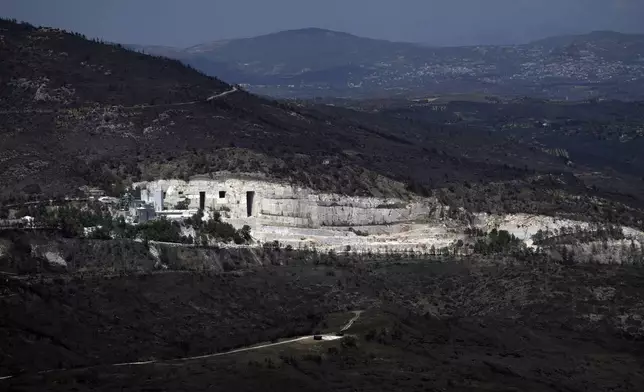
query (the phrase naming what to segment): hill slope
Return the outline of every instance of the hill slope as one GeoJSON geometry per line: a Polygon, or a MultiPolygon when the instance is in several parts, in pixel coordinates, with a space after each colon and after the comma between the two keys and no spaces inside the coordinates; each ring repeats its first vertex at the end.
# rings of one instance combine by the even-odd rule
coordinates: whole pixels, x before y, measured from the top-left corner
{"type": "Polygon", "coordinates": [[[626,99],[642,98],[641,87],[644,82],[644,35],[633,35],[610,32],[596,32],[579,36],[555,37],[523,45],[430,48],[408,43],[398,43],[357,37],[349,34],[319,29],[303,29],[287,31],[251,38],[214,42],[171,51],[143,47],[147,52],[168,55],[194,65],[206,73],[215,74],[222,69],[222,65],[239,73],[230,73],[232,82],[250,84],[252,91],[286,97],[341,96],[358,97],[400,94],[404,95],[462,93],[478,92],[490,95],[525,95],[564,99],[582,99],[599,96],[626,99]]]}
{"type": "Polygon", "coordinates": [[[197,74],[177,61],[159,57],[153,60],[148,56],[124,50],[119,46],[97,44],[77,34],[71,34],[55,29],[43,28],[37,29],[25,24],[18,24],[1,21],[0,26],[2,61],[2,81],[0,93],[0,109],[21,108],[54,108],[87,106],[96,103],[102,105],[125,105],[183,102],[204,98],[227,89],[228,85],[214,78],[197,74]]]}
{"type": "MultiPolygon", "coordinates": [[[[372,113],[301,103],[286,103],[262,99],[183,66],[179,62],[135,53],[118,46],[87,41],[80,36],[59,31],[2,21],[2,56],[10,60],[1,64],[2,114],[0,121],[0,178],[3,198],[29,198],[71,195],[82,185],[96,185],[116,193],[131,181],[159,178],[185,178],[193,174],[222,171],[258,173],[318,189],[346,194],[397,195],[407,192],[395,180],[406,184],[408,190],[425,194],[440,187],[450,190],[441,196],[447,202],[458,200],[470,209],[548,212],[569,209],[582,214],[593,205],[576,201],[572,205],[547,195],[552,187],[587,196],[589,191],[583,183],[570,176],[575,172],[556,157],[506,137],[468,127],[429,124],[372,113]],[[544,176],[566,174],[570,180],[544,181],[544,176]],[[492,200],[488,192],[509,198],[503,204],[492,200]]],[[[636,222],[639,214],[630,214],[636,222]]]]}
{"type": "Polygon", "coordinates": [[[584,52],[600,58],[622,61],[626,63],[641,62],[644,57],[644,34],[627,34],[610,31],[594,31],[588,34],[551,37],[533,42],[529,45],[535,48],[539,48],[564,55],[575,56],[580,56],[584,52]]]}

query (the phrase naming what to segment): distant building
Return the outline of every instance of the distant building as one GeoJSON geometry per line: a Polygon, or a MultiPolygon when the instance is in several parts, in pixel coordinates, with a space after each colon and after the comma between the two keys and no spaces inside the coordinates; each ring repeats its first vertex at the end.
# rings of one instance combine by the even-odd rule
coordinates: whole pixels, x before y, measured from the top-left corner
{"type": "Polygon", "coordinates": [[[163,208],[164,198],[164,191],[161,189],[157,189],[154,193],[153,203],[154,205],[155,211],[160,212],[158,211],[163,211],[164,207],[163,208]]]}
{"type": "Polygon", "coordinates": [[[206,218],[216,212],[238,225],[249,224],[257,218],[260,210],[262,189],[256,188],[259,184],[255,181],[248,181],[224,178],[216,179],[207,179],[195,179],[188,182],[177,180],[160,180],[140,184],[142,198],[153,196],[151,201],[154,205],[157,216],[164,216],[170,219],[181,219],[192,216],[200,210],[204,212],[206,218]],[[186,202],[187,210],[178,210],[164,209],[163,205],[173,206],[186,202]]]}
{"type": "Polygon", "coordinates": [[[135,213],[135,219],[137,223],[145,223],[151,220],[156,219],[157,215],[154,206],[151,204],[144,204],[136,208],[135,213]]]}
{"type": "Polygon", "coordinates": [[[140,200],[145,201],[143,202],[150,203],[151,201],[150,194],[148,190],[149,189],[141,189],[140,192],[140,200]]]}
{"type": "MultiPolygon", "coordinates": [[[[195,208],[183,210],[165,209],[165,197],[167,191],[161,188],[152,189],[144,188],[140,190],[140,199],[131,198],[128,192],[121,200],[127,201],[127,208],[121,208],[122,214],[128,222],[135,223],[143,223],[163,217],[167,219],[173,220],[190,218],[199,211],[195,208]]],[[[174,197],[170,200],[176,203],[178,199],[174,197]]]]}

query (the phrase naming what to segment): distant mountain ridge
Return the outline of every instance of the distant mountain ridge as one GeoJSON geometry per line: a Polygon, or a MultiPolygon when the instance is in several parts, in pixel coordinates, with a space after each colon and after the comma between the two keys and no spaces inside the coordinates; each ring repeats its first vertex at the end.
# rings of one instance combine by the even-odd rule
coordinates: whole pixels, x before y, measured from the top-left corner
{"type": "MultiPolygon", "coordinates": [[[[133,48],[157,55],[165,55],[182,60],[190,64],[207,61],[237,69],[242,74],[271,78],[273,76],[281,78],[351,65],[363,65],[384,60],[394,60],[397,56],[420,55],[425,51],[419,45],[408,43],[400,43],[360,37],[346,33],[316,28],[308,28],[273,33],[257,37],[217,41],[192,46],[185,49],[175,49],[171,50],[166,47],[130,46],[133,48]]],[[[231,82],[246,82],[246,80],[235,80],[231,82]]]]}
{"type": "Polygon", "coordinates": [[[644,49],[644,35],[597,31],[582,35],[556,36],[520,45],[440,47],[359,37],[351,34],[316,28],[283,31],[250,38],[215,41],[182,49],[139,46],[134,49],[178,59],[208,74],[221,76],[229,82],[246,84],[251,91],[285,97],[341,96],[358,98],[379,95],[421,95],[477,92],[490,95],[531,96],[556,99],[575,99],[600,98],[635,99],[644,98],[644,49]]]}
{"type": "Polygon", "coordinates": [[[613,59],[618,61],[635,62],[640,62],[644,61],[644,34],[628,34],[611,31],[594,31],[588,34],[578,35],[556,36],[543,39],[529,43],[534,47],[541,47],[553,51],[559,51],[573,48],[578,51],[582,50],[606,59],[613,59]]]}
{"type": "Polygon", "coordinates": [[[623,33],[609,30],[597,30],[584,34],[576,34],[552,36],[532,41],[527,44],[531,45],[540,44],[563,45],[571,44],[576,42],[583,41],[612,40],[618,40],[635,41],[644,39],[644,34],[623,33]]]}

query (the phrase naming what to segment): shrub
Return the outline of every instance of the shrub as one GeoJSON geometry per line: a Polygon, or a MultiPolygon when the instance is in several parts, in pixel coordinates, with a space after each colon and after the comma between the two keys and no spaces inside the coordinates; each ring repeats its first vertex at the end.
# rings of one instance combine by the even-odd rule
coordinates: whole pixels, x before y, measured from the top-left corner
{"type": "Polygon", "coordinates": [[[376,206],[376,208],[381,209],[403,209],[407,207],[407,204],[403,203],[384,203],[376,206]]]}
{"type": "Polygon", "coordinates": [[[87,238],[91,239],[100,240],[108,240],[112,239],[111,235],[109,230],[103,227],[98,227],[90,233],[87,237],[87,238]]]}
{"type": "Polygon", "coordinates": [[[247,242],[248,242],[252,241],[251,230],[250,226],[246,225],[244,225],[240,231],[240,234],[243,239],[247,242]]]}
{"type": "Polygon", "coordinates": [[[185,210],[189,209],[190,200],[187,198],[177,203],[174,208],[177,210],[185,210]]]}
{"type": "Polygon", "coordinates": [[[357,341],[355,337],[351,336],[347,336],[343,339],[341,344],[343,348],[349,348],[356,347],[357,343],[357,341]]]}
{"type": "Polygon", "coordinates": [[[180,225],[175,222],[171,222],[165,218],[164,218],[148,222],[147,222],[136,227],[137,232],[139,233],[141,237],[148,240],[164,242],[181,242],[180,225]]]}
{"type": "Polygon", "coordinates": [[[225,222],[221,222],[219,214],[215,214],[214,218],[204,223],[201,228],[201,233],[214,238],[219,241],[227,243],[232,241],[236,244],[244,244],[252,241],[251,231],[250,226],[244,225],[241,230],[237,230],[230,224],[225,222]]]}
{"type": "MultiPolygon", "coordinates": [[[[501,253],[525,249],[525,244],[519,239],[505,230],[500,230],[494,229],[483,237],[479,237],[474,246],[474,253],[487,254],[501,253]]],[[[475,235],[479,235],[479,233],[474,233],[475,235]]]]}
{"type": "Polygon", "coordinates": [[[352,232],[358,236],[369,236],[369,233],[367,232],[362,231],[355,229],[353,227],[348,230],[351,232],[352,232]]]}
{"type": "Polygon", "coordinates": [[[219,240],[226,242],[228,242],[233,239],[236,233],[235,228],[231,224],[223,222],[214,219],[210,219],[212,220],[207,221],[203,227],[203,232],[219,240]]]}

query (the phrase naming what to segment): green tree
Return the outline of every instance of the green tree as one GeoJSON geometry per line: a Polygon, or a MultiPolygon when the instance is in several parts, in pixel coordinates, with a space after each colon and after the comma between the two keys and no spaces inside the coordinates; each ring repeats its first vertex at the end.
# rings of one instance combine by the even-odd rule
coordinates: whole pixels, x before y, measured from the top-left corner
{"type": "Polygon", "coordinates": [[[190,200],[187,198],[183,199],[185,200],[179,202],[175,205],[175,209],[180,210],[185,210],[189,209],[190,200]]]}

